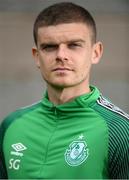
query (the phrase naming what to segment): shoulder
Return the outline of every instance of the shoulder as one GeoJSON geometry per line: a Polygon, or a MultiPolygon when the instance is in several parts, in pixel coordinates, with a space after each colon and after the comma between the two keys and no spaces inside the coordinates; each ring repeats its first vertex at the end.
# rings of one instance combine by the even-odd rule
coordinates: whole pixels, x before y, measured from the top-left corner
{"type": "Polygon", "coordinates": [[[7,131],[11,124],[20,118],[22,118],[22,116],[23,116],[34,111],[37,111],[41,106],[41,102],[36,102],[38,103],[35,103],[31,105],[21,108],[11,113],[4,119],[0,125],[0,177],[2,178],[6,178],[7,180],[7,175],[5,161],[3,150],[3,144],[5,135],[7,131]]]}
{"type": "Polygon", "coordinates": [[[124,138],[128,138],[129,128],[129,115],[118,107],[104,97],[102,96],[100,96],[97,100],[95,106],[94,104],[94,109],[105,121],[107,125],[109,132],[109,136],[113,138],[114,137],[121,137],[121,141],[124,138]]]}
{"type": "Polygon", "coordinates": [[[129,115],[118,107],[104,97],[102,96],[100,96],[97,100],[95,105],[94,108],[99,115],[102,116],[106,123],[108,128],[110,139],[111,137],[112,141],[125,141],[123,140],[128,139],[129,131],[129,115]]]}
{"type": "Polygon", "coordinates": [[[123,148],[125,144],[125,148],[128,148],[129,144],[127,143],[129,135],[129,115],[122,110],[104,97],[102,96],[100,96],[97,100],[94,106],[94,110],[101,116],[107,125],[109,140],[109,148],[114,149],[114,150],[118,148],[119,147],[123,148]]]}
{"type": "Polygon", "coordinates": [[[4,134],[4,133],[6,130],[10,125],[11,124],[16,120],[20,118],[25,115],[37,110],[37,109],[41,107],[41,101],[39,101],[35,103],[25,107],[20,108],[15,111],[11,113],[6,117],[5,117],[0,125],[0,134],[4,134]]]}
{"type": "Polygon", "coordinates": [[[115,105],[110,101],[106,98],[100,95],[93,107],[95,111],[101,115],[107,122],[108,123],[112,122],[117,123],[122,125],[124,123],[128,125],[129,125],[129,115],[117,106],[115,105]]]}
{"type": "Polygon", "coordinates": [[[129,177],[129,165],[128,167],[129,159],[128,153],[129,147],[128,139],[129,135],[129,115],[122,110],[104,97],[102,96],[100,96],[97,100],[94,106],[94,110],[102,117],[104,118],[102,119],[106,122],[108,131],[108,143],[109,167],[109,171],[110,177],[120,179],[129,177]]]}

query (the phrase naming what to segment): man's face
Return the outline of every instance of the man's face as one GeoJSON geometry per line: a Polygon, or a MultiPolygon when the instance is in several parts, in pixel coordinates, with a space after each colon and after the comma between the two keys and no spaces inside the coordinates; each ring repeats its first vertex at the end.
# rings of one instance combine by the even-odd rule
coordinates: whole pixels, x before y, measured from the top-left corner
{"type": "Polygon", "coordinates": [[[37,66],[40,68],[42,76],[49,86],[50,85],[62,88],[70,87],[85,83],[87,85],[89,81],[89,72],[90,74],[91,65],[97,63],[99,59],[98,55],[96,50],[100,49],[97,44],[93,45],[91,42],[91,34],[90,29],[85,25],[87,24],[79,23],[72,23],[68,24],[62,24],[54,26],[52,26],[42,27],[38,29],[37,48],[33,48],[33,53],[36,60],[37,66]]]}

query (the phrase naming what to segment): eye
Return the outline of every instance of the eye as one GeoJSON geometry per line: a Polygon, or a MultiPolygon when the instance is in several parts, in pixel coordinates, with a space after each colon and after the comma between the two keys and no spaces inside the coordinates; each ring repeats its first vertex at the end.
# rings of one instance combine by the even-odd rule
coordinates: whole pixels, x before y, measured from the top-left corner
{"type": "Polygon", "coordinates": [[[69,46],[68,47],[71,49],[75,49],[82,46],[80,45],[82,44],[76,43],[71,43],[67,45],[69,46]]]}
{"type": "Polygon", "coordinates": [[[50,52],[56,50],[58,47],[58,45],[54,44],[47,44],[45,45],[41,45],[41,50],[48,52],[50,52]]]}

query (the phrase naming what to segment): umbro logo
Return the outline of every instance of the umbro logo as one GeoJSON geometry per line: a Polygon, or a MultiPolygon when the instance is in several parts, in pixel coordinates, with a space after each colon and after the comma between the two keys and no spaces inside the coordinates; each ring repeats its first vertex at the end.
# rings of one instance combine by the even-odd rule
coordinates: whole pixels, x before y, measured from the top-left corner
{"type": "Polygon", "coordinates": [[[11,152],[12,155],[21,156],[23,156],[23,153],[20,151],[23,151],[27,149],[28,148],[21,143],[15,143],[17,144],[12,144],[12,146],[13,150],[14,150],[16,151],[12,151],[11,152]]]}
{"type": "Polygon", "coordinates": [[[9,169],[19,170],[20,166],[21,159],[23,156],[23,151],[24,151],[28,148],[26,146],[21,143],[15,143],[17,144],[12,144],[11,146],[13,150],[11,150],[10,154],[14,156],[12,157],[11,155],[11,158],[9,160],[9,169]],[[18,157],[19,158],[16,157],[17,155],[18,157]]]}
{"type": "Polygon", "coordinates": [[[12,146],[15,151],[20,152],[18,151],[22,151],[26,149],[28,149],[21,143],[15,143],[17,144],[13,144],[12,146]]]}

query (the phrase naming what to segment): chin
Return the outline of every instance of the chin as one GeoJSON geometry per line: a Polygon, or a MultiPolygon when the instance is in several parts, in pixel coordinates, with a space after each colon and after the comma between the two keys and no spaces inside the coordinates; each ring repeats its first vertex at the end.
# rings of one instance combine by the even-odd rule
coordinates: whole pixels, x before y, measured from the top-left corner
{"type": "Polygon", "coordinates": [[[49,82],[48,84],[54,87],[59,88],[65,88],[72,87],[74,85],[72,83],[68,83],[67,81],[67,83],[65,82],[61,83],[63,82],[50,82],[52,83],[49,82]]]}

